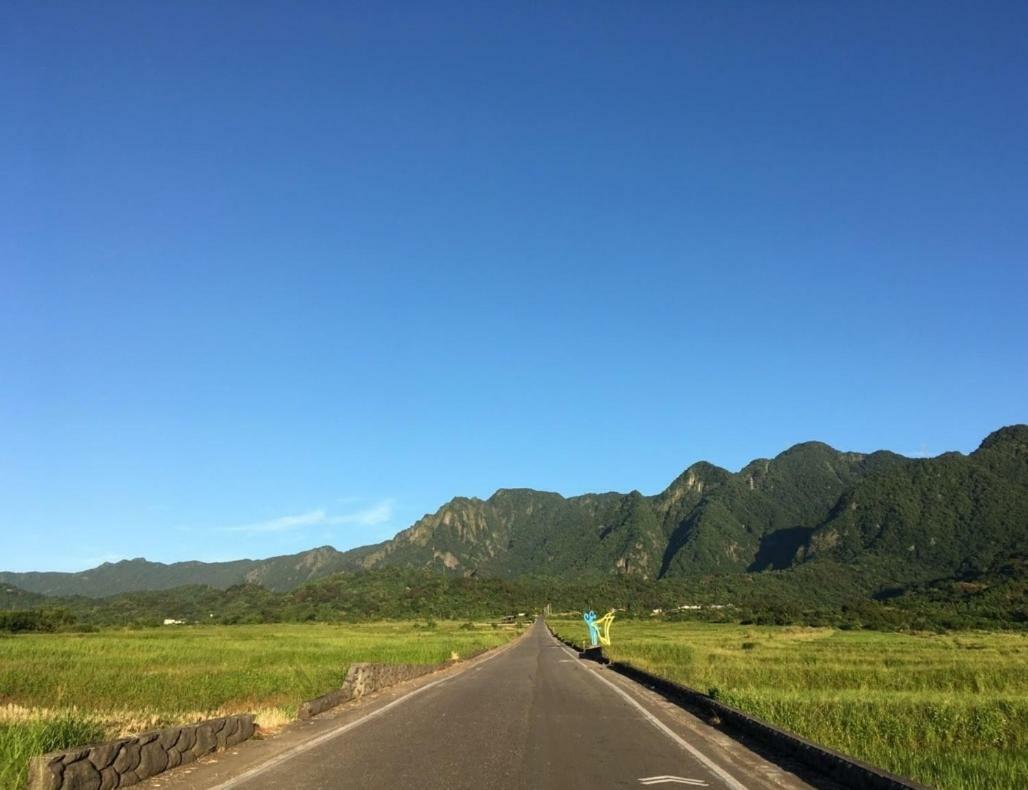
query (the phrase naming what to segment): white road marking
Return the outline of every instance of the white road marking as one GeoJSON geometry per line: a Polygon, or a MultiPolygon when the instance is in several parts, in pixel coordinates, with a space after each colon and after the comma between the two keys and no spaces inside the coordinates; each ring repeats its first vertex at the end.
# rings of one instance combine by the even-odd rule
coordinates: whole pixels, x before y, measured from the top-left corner
{"type": "MultiPolygon", "coordinates": [[[[298,745],[223,783],[214,786],[208,790],[228,790],[236,787],[274,767],[325,742],[335,738],[377,717],[392,708],[431,688],[442,684],[452,679],[452,675],[417,688],[362,717],[298,745]]],[[[492,654],[479,661],[479,666],[505,652],[520,640],[515,639],[492,654]]]]}
{"type": "Polygon", "coordinates": [[[678,735],[662,722],[633,697],[614,683],[586,667],[579,661],[574,653],[562,645],[563,649],[571,656],[576,658],[576,663],[581,669],[607,685],[637,709],[658,729],[692,755],[722,780],[726,785],[734,790],[747,790],[746,786],[742,784],[724,769],[678,735]]]}
{"type": "Polygon", "coordinates": [[[641,784],[650,785],[670,783],[704,787],[710,786],[706,782],[701,780],[675,776],[666,775],[643,778],[638,780],[641,784]]]}

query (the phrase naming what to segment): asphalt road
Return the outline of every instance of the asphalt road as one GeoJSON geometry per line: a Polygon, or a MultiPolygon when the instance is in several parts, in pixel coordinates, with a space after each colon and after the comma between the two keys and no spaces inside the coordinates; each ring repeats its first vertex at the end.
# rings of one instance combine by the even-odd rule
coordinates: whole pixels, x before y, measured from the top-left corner
{"type": "Polygon", "coordinates": [[[285,740],[277,751],[271,738],[254,758],[243,748],[208,770],[202,767],[164,787],[215,788],[340,788],[523,789],[647,787],[793,788],[810,786],[623,677],[577,657],[551,636],[541,620],[513,645],[460,671],[423,683],[336,722],[324,723],[301,739],[285,740]]]}

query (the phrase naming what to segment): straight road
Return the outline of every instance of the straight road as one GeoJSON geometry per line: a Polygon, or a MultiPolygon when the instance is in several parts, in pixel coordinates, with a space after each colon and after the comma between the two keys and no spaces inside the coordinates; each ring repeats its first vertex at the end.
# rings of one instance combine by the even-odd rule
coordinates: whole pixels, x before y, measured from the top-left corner
{"type": "Polygon", "coordinates": [[[245,759],[246,748],[224,758],[215,770],[201,766],[180,779],[154,780],[154,787],[228,788],[357,788],[502,789],[688,787],[731,788],[796,788],[809,786],[636,684],[577,656],[554,639],[539,619],[517,643],[460,672],[427,683],[341,722],[330,723],[275,754],[266,741],[259,759],[245,759]]]}

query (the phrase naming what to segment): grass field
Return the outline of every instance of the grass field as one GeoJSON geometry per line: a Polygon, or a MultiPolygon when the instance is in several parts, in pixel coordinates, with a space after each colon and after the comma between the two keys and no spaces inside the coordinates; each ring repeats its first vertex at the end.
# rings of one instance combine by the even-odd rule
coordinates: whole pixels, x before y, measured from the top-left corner
{"type": "MultiPolygon", "coordinates": [[[[714,624],[616,621],[611,631],[613,647],[605,649],[608,655],[714,695],[723,701],[811,739],[890,770],[940,788],[1028,788],[1028,638],[1025,634],[972,632],[922,635],[792,627],[760,627],[714,624]]],[[[585,625],[580,621],[552,621],[550,625],[563,636],[580,641],[585,637],[585,625]]]]}
{"type": "Polygon", "coordinates": [[[354,625],[270,625],[206,627],[177,626],[137,631],[110,631],[82,634],[27,634],[0,638],[0,788],[18,788],[24,781],[26,760],[34,754],[169,724],[193,721],[224,713],[256,711],[261,725],[272,728],[294,717],[299,703],[339,686],[350,663],[360,661],[431,663],[447,660],[454,652],[463,659],[509,640],[515,632],[483,625],[471,629],[456,623],[439,623],[430,628],[396,622],[354,625]]]}

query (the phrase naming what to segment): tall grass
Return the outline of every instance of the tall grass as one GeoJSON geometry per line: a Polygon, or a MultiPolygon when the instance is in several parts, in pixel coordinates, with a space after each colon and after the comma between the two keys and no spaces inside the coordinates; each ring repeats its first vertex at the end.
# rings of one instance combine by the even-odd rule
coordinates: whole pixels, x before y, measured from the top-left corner
{"type": "Polygon", "coordinates": [[[66,714],[54,719],[0,723],[0,788],[16,788],[22,786],[26,779],[26,768],[29,758],[46,752],[101,740],[105,734],[105,728],[96,722],[66,714]]]}
{"type": "Polygon", "coordinates": [[[351,662],[365,661],[397,663],[437,663],[456,654],[463,659],[511,639],[513,631],[488,627],[469,628],[452,622],[428,626],[393,622],[355,625],[273,625],[202,627],[178,626],[138,631],[108,631],[84,634],[25,634],[0,639],[0,788],[17,787],[24,779],[27,756],[108,737],[235,712],[258,711],[258,721],[268,727],[294,717],[300,702],[339,686],[351,662]]]}
{"type": "MultiPolygon", "coordinates": [[[[813,740],[927,784],[945,788],[1028,788],[1028,636],[1015,633],[964,633],[953,635],[918,635],[824,629],[759,627],[698,623],[657,623],[631,621],[615,623],[610,656],[715,695],[724,701],[813,740]]],[[[575,639],[584,636],[584,624],[566,620],[551,624],[561,633],[575,639]]]]}

